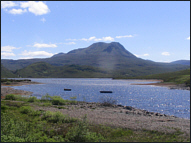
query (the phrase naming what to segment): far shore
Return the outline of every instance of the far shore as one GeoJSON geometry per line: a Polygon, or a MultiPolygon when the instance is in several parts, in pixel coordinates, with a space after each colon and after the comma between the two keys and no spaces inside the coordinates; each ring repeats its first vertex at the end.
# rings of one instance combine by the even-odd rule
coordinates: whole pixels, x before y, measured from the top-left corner
{"type": "Polygon", "coordinates": [[[158,80],[159,81],[161,82],[155,83],[142,83],[144,84],[138,83],[134,83],[130,85],[150,85],[157,86],[166,87],[172,89],[186,90],[190,90],[190,87],[186,86],[184,85],[186,84],[177,84],[170,82],[164,82],[161,80],[162,81],[158,80]]]}

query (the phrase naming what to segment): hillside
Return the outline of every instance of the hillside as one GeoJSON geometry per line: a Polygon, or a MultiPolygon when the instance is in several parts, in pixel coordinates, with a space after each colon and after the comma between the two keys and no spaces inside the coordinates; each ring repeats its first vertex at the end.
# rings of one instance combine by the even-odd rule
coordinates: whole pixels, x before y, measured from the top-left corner
{"type": "Polygon", "coordinates": [[[53,66],[47,63],[43,62],[39,62],[30,65],[22,69],[16,71],[15,74],[22,76],[20,77],[29,78],[48,78],[52,77],[57,78],[63,78],[74,77],[72,78],[79,77],[89,78],[102,77],[109,77],[109,74],[108,74],[104,71],[98,68],[96,68],[89,66],[70,65],[60,66],[53,66]]]}
{"type": "Polygon", "coordinates": [[[186,86],[190,86],[190,69],[186,69],[186,70],[177,71],[175,72],[171,72],[160,74],[146,75],[148,76],[135,77],[138,79],[160,79],[164,81],[165,82],[172,82],[178,84],[186,84],[186,86]]]}
{"type": "Polygon", "coordinates": [[[17,76],[7,69],[2,65],[1,66],[1,78],[13,78],[17,77],[17,76]]]}
{"type": "Polygon", "coordinates": [[[190,65],[190,60],[179,60],[175,61],[171,62],[171,63],[176,64],[186,65],[190,65]]]}
{"type": "MultiPolygon", "coordinates": [[[[155,74],[169,72],[177,71],[189,68],[189,65],[185,65],[170,63],[162,63],[145,60],[138,58],[124,48],[120,43],[116,42],[106,43],[102,42],[98,42],[91,45],[89,47],[76,49],[71,51],[67,53],[60,53],[53,56],[49,58],[41,59],[37,59],[5,60],[2,59],[1,62],[7,69],[14,71],[23,69],[23,74],[27,66],[31,66],[30,65],[39,62],[43,62],[47,63],[55,68],[61,70],[63,66],[68,66],[72,65],[81,66],[89,66],[96,69],[99,73],[99,69],[103,70],[107,74],[98,74],[101,77],[114,77],[120,77],[122,78],[139,76],[144,75],[155,74]]],[[[83,73],[88,74],[83,71],[79,71],[81,72],[73,75],[80,78],[83,73]]],[[[38,76],[47,77],[43,73],[38,76]]],[[[40,71],[41,67],[37,66],[38,70],[40,71]]],[[[51,74],[51,78],[53,76],[55,74],[51,74]]],[[[31,73],[29,70],[27,73],[31,73]]],[[[67,76],[72,75],[71,73],[67,76]]],[[[97,77],[97,73],[96,76],[97,77]]]]}

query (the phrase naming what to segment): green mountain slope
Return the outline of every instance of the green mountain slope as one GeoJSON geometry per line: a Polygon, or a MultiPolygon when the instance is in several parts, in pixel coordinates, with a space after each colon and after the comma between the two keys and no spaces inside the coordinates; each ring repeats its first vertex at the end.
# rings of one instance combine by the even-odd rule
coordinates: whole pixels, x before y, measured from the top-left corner
{"type": "Polygon", "coordinates": [[[22,69],[16,71],[16,74],[21,75],[21,77],[28,78],[48,78],[52,77],[57,78],[66,78],[71,77],[75,78],[80,77],[88,78],[105,77],[109,77],[109,74],[108,74],[103,70],[89,66],[70,65],[60,66],[53,66],[47,63],[43,62],[39,62],[30,65],[22,69]]]}
{"type": "Polygon", "coordinates": [[[17,77],[17,76],[7,69],[1,64],[1,78],[13,78],[17,77]]]}

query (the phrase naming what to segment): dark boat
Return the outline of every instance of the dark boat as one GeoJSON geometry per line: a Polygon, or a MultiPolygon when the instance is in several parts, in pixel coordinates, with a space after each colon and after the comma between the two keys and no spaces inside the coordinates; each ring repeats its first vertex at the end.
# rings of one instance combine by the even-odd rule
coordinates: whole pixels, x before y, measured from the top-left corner
{"type": "Polygon", "coordinates": [[[100,91],[100,93],[112,93],[112,91],[100,91]]]}
{"type": "Polygon", "coordinates": [[[71,89],[64,89],[64,91],[71,91],[71,89]]]}

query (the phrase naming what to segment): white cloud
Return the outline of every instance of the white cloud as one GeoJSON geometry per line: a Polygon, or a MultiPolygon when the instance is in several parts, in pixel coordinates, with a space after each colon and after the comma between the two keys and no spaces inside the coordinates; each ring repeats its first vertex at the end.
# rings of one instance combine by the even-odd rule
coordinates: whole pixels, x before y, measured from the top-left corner
{"type": "Polygon", "coordinates": [[[42,43],[44,44],[37,43],[33,45],[33,47],[42,48],[51,48],[49,47],[53,48],[56,48],[58,46],[55,44],[46,44],[42,43]]]}
{"type": "Polygon", "coordinates": [[[14,56],[16,55],[14,53],[2,52],[1,51],[1,56],[7,57],[14,56]]]}
{"type": "Polygon", "coordinates": [[[95,38],[97,39],[94,39],[94,41],[101,41],[103,39],[99,38],[95,38]]]}
{"type": "Polygon", "coordinates": [[[31,57],[45,56],[53,56],[54,54],[46,52],[47,51],[37,51],[33,52],[25,50],[26,51],[21,52],[23,53],[19,55],[21,55],[31,57]]]}
{"type": "Polygon", "coordinates": [[[147,52],[146,54],[141,55],[133,54],[137,57],[149,56],[149,55],[147,52]]]}
{"type": "MultiPolygon", "coordinates": [[[[97,38],[94,36],[93,36],[89,38],[88,39],[84,38],[78,40],[89,41],[114,41],[114,38],[113,38],[109,36],[107,37],[97,38]]],[[[67,38],[67,40],[68,40],[68,39],[67,38]]]]}
{"type": "MultiPolygon", "coordinates": [[[[77,39],[66,39],[66,41],[77,41],[77,39]]],[[[84,37],[83,39],[85,39],[84,37]]],[[[82,40],[81,38],[80,40],[82,40]]]]}
{"type": "Polygon", "coordinates": [[[24,9],[11,9],[9,12],[9,13],[14,14],[22,14],[28,11],[26,9],[22,10],[24,9]]]}
{"type": "Polygon", "coordinates": [[[11,1],[1,1],[1,8],[5,8],[17,6],[17,4],[11,1]]]}
{"type": "Polygon", "coordinates": [[[96,37],[94,36],[91,37],[87,39],[85,38],[80,39],[80,40],[87,41],[91,41],[96,39],[96,37]]]}
{"type": "Polygon", "coordinates": [[[47,14],[49,11],[50,13],[50,11],[47,5],[44,3],[40,1],[38,2],[33,1],[30,1],[26,2],[20,2],[21,6],[21,8],[28,8],[28,11],[35,14],[36,15],[40,15],[47,14]]]}
{"type": "Polygon", "coordinates": [[[134,36],[131,35],[127,35],[123,36],[116,36],[116,38],[129,38],[134,36]]]}
{"type": "Polygon", "coordinates": [[[67,42],[69,43],[65,43],[63,44],[70,45],[77,44],[74,42],[67,42]]]}
{"type": "Polygon", "coordinates": [[[149,54],[143,54],[143,56],[149,56],[149,54]]]}
{"type": "Polygon", "coordinates": [[[141,57],[139,55],[135,54],[133,54],[137,57],[141,57]]]}
{"type": "Polygon", "coordinates": [[[190,40],[190,36],[186,39],[189,40],[190,40]]]}
{"type": "Polygon", "coordinates": [[[161,55],[168,56],[171,54],[168,52],[162,52],[161,55]]]}
{"type": "Polygon", "coordinates": [[[92,37],[91,37],[87,40],[91,40],[89,41],[96,39],[96,37],[94,36],[92,37]]]}
{"type": "Polygon", "coordinates": [[[114,41],[114,38],[113,38],[109,36],[107,37],[102,37],[103,41],[114,41]]]}
{"type": "Polygon", "coordinates": [[[21,48],[17,48],[12,46],[3,46],[2,48],[1,46],[1,51],[8,52],[12,52],[13,49],[19,49],[21,48]]]}
{"type": "Polygon", "coordinates": [[[44,23],[46,20],[47,19],[43,18],[40,20],[44,23]]]}

